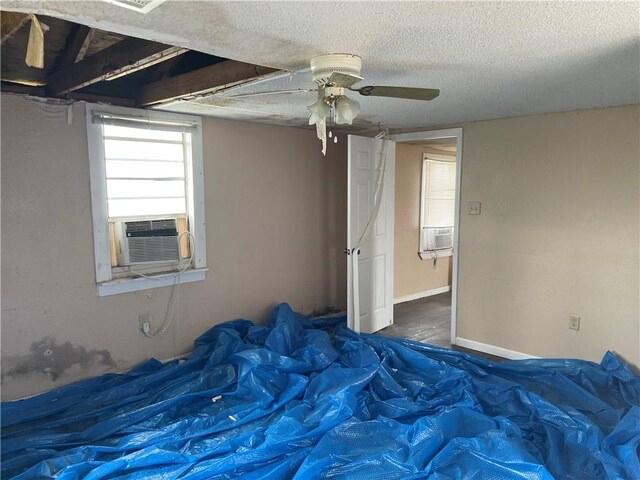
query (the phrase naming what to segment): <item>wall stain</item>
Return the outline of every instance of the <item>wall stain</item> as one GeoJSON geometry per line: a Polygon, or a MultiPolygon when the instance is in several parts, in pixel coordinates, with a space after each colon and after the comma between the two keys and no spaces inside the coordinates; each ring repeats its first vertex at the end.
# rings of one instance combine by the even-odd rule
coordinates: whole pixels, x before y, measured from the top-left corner
{"type": "Polygon", "coordinates": [[[80,367],[83,371],[101,365],[112,367],[116,367],[116,362],[112,359],[111,354],[108,350],[88,350],[82,345],[73,345],[69,341],[58,345],[53,337],[46,337],[33,343],[30,348],[31,353],[27,355],[6,357],[2,359],[4,364],[13,365],[2,373],[2,377],[8,376],[13,378],[30,375],[34,373],[45,373],[54,381],[68,369],[80,367]]]}

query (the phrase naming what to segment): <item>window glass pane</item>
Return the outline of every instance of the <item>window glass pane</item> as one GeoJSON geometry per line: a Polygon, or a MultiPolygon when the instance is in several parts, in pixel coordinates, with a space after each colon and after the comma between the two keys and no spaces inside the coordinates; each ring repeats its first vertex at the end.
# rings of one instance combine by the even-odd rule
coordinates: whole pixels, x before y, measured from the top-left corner
{"type": "Polygon", "coordinates": [[[186,214],[186,196],[184,140],[188,137],[179,132],[122,126],[104,125],[105,164],[107,179],[108,209],[110,218],[140,216],[186,214]],[[115,140],[108,137],[117,137],[122,139],[115,140]]]}
{"type": "Polygon", "coordinates": [[[444,163],[429,161],[428,179],[429,185],[428,190],[430,198],[455,198],[455,163],[444,163]]]}
{"type": "Polygon", "coordinates": [[[185,186],[184,181],[180,180],[107,180],[108,199],[119,198],[136,198],[151,197],[155,198],[172,197],[185,197],[185,186]]]}
{"type": "Polygon", "coordinates": [[[154,130],[150,128],[132,128],[120,126],[104,125],[104,135],[107,136],[132,138],[164,140],[179,141],[183,141],[182,132],[174,132],[159,130],[154,130]]]}
{"type": "Polygon", "coordinates": [[[163,199],[147,199],[125,200],[108,200],[109,217],[123,217],[153,215],[161,215],[186,214],[186,206],[184,198],[167,198],[163,199]]]}
{"type": "Polygon", "coordinates": [[[106,172],[107,178],[122,177],[148,178],[177,177],[184,178],[184,164],[175,162],[128,161],[112,160],[106,160],[106,172]]]}
{"type": "Polygon", "coordinates": [[[425,203],[423,226],[428,227],[450,227],[454,225],[455,217],[455,201],[456,167],[455,162],[449,162],[426,159],[425,166],[426,170],[425,181],[423,188],[423,192],[425,203]]]}
{"type": "Polygon", "coordinates": [[[443,199],[430,199],[427,205],[426,211],[425,226],[453,226],[454,224],[455,201],[452,199],[441,200],[443,199]]]}
{"type": "Polygon", "coordinates": [[[183,144],[176,144],[156,143],[141,141],[126,141],[105,139],[105,159],[126,159],[149,160],[172,161],[184,161],[183,144]]]}

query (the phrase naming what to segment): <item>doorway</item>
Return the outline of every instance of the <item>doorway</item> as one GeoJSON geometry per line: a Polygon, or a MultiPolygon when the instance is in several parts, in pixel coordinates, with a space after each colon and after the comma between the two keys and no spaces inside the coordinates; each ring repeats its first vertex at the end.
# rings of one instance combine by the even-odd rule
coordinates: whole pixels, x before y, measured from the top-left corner
{"type": "Polygon", "coordinates": [[[391,138],[396,142],[395,187],[395,202],[393,282],[393,324],[378,333],[384,335],[408,338],[414,340],[449,347],[456,342],[456,305],[460,192],[462,129],[444,130],[395,135],[391,138]]]}

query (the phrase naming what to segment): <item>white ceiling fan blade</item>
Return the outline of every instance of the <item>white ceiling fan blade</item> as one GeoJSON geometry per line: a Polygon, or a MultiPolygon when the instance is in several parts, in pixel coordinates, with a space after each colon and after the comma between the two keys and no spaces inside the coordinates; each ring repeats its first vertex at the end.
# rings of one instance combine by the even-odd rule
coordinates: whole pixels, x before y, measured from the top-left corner
{"type": "Polygon", "coordinates": [[[357,89],[350,89],[359,93],[364,96],[370,96],[389,97],[416,100],[432,100],[440,95],[440,90],[436,89],[417,88],[411,87],[379,86],[367,86],[357,89]]]}
{"type": "Polygon", "coordinates": [[[248,97],[269,95],[280,94],[306,93],[312,92],[316,92],[319,90],[316,88],[314,89],[297,89],[285,90],[267,91],[251,93],[233,95],[229,95],[229,98],[235,98],[248,97]]]}

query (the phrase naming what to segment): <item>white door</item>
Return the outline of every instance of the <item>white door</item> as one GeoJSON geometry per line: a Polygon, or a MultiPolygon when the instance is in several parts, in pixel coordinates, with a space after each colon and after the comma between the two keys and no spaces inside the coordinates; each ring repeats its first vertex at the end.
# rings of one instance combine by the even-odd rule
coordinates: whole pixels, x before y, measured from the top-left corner
{"type": "Polygon", "coordinates": [[[348,267],[348,326],[357,331],[372,333],[393,324],[393,269],[395,166],[395,143],[388,140],[381,200],[377,217],[359,247],[359,253],[354,251],[375,209],[377,184],[382,177],[383,158],[382,151],[384,140],[348,135],[348,223],[347,227],[348,267]],[[359,297],[359,323],[355,317],[354,297],[359,297]],[[357,259],[357,265],[354,265],[354,255],[357,259]]]}

